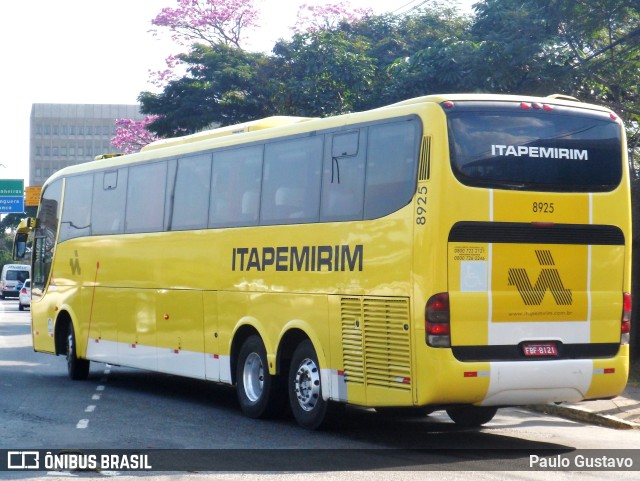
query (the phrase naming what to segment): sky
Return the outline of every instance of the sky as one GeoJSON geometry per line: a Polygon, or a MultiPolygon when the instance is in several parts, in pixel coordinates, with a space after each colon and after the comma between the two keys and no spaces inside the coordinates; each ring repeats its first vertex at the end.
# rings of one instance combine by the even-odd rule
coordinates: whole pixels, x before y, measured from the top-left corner
{"type": "MultiPolygon", "coordinates": [[[[0,179],[24,179],[28,186],[29,119],[32,103],[135,104],[141,91],[156,89],[149,82],[149,72],[163,69],[165,57],[183,50],[169,40],[153,36],[151,21],[164,7],[176,7],[176,0],[22,0],[4,3],[0,24],[0,55],[2,66],[0,77],[0,146],[0,179]]],[[[289,38],[300,5],[338,3],[339,0],[257,0],[261,13],[260,27],[251,31],[244,45],[248,50],[269,51],[278,38],[289,38]]],[[[350,0],[351,6],[370,8],[376,13],[402,13],[425,0],[350,0]]],[[[477,0],[457,0],[462,8],[468,9],[477,0]]]]}

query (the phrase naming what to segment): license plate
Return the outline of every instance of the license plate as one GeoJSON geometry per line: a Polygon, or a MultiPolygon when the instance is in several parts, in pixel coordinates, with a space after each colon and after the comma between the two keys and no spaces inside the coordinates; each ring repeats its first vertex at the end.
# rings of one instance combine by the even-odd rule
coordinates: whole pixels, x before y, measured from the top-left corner
{"type": "Polygon", "coordinates": [[[533,357],[540,356],[557,356],[558,352],[555,343],[549,342],[543,343],[527,343],[523,344],[523,352],[525,356],[533,357]]]}

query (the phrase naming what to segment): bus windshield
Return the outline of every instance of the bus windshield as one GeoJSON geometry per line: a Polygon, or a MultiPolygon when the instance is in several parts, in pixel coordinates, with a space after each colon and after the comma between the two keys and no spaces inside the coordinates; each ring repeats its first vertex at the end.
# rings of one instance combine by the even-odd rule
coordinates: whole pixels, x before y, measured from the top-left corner
{"type": "Polygon", "coordinates": [[[452,168],[458,180],[467,185],[503,189],[578,192],[602,192],[614,190],[621,182],[622,172],[621,127],[609,114],[591,110],[554,106],[546,106],[504,102],[458,102],[452,107],[445,109],[447,116],[452,168]]]}

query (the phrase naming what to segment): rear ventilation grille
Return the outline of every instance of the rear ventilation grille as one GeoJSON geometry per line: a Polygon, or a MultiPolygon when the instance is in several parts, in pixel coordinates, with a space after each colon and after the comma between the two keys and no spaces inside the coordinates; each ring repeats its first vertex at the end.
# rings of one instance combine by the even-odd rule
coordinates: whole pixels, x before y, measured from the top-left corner
{"type": "Polygon", "coordinates": [[[421,152],[419,170],[419,180],[422,181],[428,180],[430,177],[430,157],[431,137],[423,137],[421,147],[421,152]]]}
{"type": "Polygon", "coordinates": [[[410,336],[409,323],[409,300],[404,298],[342,297],[341,302],[342,336],[343,346],[343,363],[346,381],[350,383],[404,390],[411,390],[410,336]]]}

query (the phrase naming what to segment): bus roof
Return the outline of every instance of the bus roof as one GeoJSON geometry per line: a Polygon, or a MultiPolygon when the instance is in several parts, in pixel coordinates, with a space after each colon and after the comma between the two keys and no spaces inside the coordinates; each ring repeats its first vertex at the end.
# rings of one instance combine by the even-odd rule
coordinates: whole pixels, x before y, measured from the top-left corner
{"type": "Polygon", "coordinates": [[[552,94],[545,97],[525,95],[485,94],[458,93],[456,94],[439,94],[417,97],[398,102],[382,108],[404,106],[425,103],[441,103],[447,101],[493,101],[516,102],[527,102],[550,103],[567,106],[578,107],[605,112],[612,112],[608,108],[597,105],[582,102],[574,97],[562,94],[552,94]]]}
{"type": "Polygon", "coordinates": [[[172,146],[185,144],[219,137],[260,130],[303,122],[315,119],[308,117],[280,116],[274,116],[266,118],[204,131],[189,135],[166,139],[161,139],[144,146],[141,151],[153,150],[172,146]]]}
{"type": "Polygon", "coordinates": [[[359,121],[365,122],[370,118],[378,118],[384,112],[397,109],[398,115],[407,114],[421,104],[438,104],[448,101],[507,101],[552,103],[556,105],[577,106],[602,112],[611,112],[609,109],[595,105],[568,100],[565,96],[540,97],[517,95],[460,93],[456,94],[440,94],[417,97],[367,111],[357,112],[322,118],[308,117],[276,116],[200,132],[185,136],[159,140],[146,146],[137,153],[118,156],[98,156],[95,161],[67,167],[55,173],[46,181],[45,185],[65,175],[87,172],[96,169],[110,169],[164,157],[189,154],[207,148],[240,144],[249,139],[245,135],[251,136],[251,141],[258,141],[269,137],[271,129],[280,131],[285,135],[289,135],[306,132],[310,130],[330,128],[348,124],[357,116],[359,121]],[[295,126],[305,124],[300,130],[295,126]],[[205,141],[207,145],[196,145],[205,141]]]}

